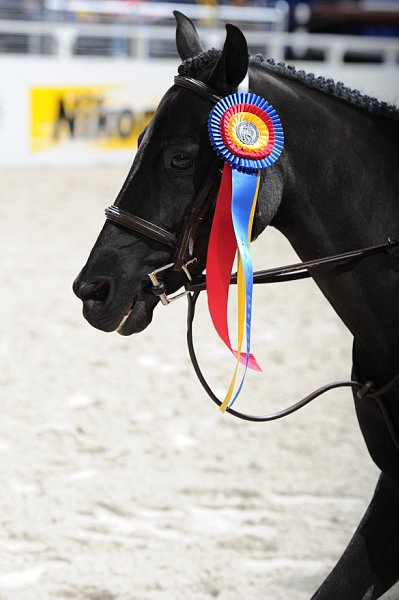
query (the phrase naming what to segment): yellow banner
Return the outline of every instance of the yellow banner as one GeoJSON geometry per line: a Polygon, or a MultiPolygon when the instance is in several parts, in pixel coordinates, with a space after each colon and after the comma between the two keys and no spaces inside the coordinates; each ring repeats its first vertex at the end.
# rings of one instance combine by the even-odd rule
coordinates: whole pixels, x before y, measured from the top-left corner
{"type": "Polygon", "coordinates": [[[81,147],[109,150],[133,149],[137,147],[137,137],[148,123],[153,113],[153,108],[141,109],[133,108],[129,100],[134,92],[129,86],[107,86],[56,87],[36,87],[31,89],[31,124],[30,147],[33,152],[38,152],[51,148],[79,145],[81,147]]]}

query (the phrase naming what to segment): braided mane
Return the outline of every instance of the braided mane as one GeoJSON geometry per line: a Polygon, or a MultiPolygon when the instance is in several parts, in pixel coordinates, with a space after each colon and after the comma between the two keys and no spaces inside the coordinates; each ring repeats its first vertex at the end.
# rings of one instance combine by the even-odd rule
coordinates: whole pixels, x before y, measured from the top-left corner
{"type": "MultiPolygon", "coordinates": [[[[306,73],[303,69],[297,70],[295,66],[281,62],[276,63],[274,59],[270,58],[264,58],[261,54],[250,56],[250,64],[258,65],[286,77],[300,81],[308,87],[321,91],[351,104],[372,114],[399,121],[399,109],[395,106],[361,93],[358,90],[347,87],[341,82],[336,82],[332,79],[321,76],[315,77],[314,73],[306,73]]],[[[196,76],[203,71],[213,66],[217,61],[221,54],[220,50],[211,49],[185,61],[179,66],[178,71],[180,75],[191,76],[196,76]]]]}

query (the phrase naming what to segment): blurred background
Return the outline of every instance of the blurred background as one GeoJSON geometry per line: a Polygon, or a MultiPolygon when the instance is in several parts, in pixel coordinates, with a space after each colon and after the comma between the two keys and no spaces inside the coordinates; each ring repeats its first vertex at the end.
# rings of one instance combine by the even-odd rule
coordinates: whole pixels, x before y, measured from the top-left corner
{"type": "Polygon", "coordinates": [[[143,2],[136,0],[0,0],[0,60],[3,83],[0,92],[0,165],[45,164],[117,162],[129,161],[139,133],[150,117],[162,94],[169,86],[178,63],[174,41],[175,30],[172,10],[178,7],[197,24],[205,49],[223,45],[225,21],[237,24],[246,32],[250,51],[295,64],[299,68],[326,75],[380,99],[395,103],[399,92],[399,1],[304,1],[233,0],[229,1],[203,0],[196,3],[143,2]]]}
{"type": "MultiPolygon", "coordinates": [[[[128,338],[95,330],[85,322],[71,288],[104,222],[103,208],[113,202],[131,164],[138,136],[171,81],[179,63],[175,50],[172,10],[178,8],[195,21],[205,48],[223,46],[226,20],[243,28],[252,53],[259,52],[317,74],[327,75],[391,103],[399,98],[399,2],[231,2],[168,3],[121,0],[0,0],[0,276],[1,280],[0,387],[0,600],[259,600],[309,600],[344,551],[370,500],[378,477],[359,430],[350,393],[339,389],[284,420],[259,426],[222,416],[201,390],[189,362],[185,345],[185,301],[156,309],[153,322],[142,334],[128,338]]],[[[283,408],[326,382],[350,377],[352,338],[311,279],[279,286],[258,286],[254,304],[253,348],[265,373],[248,378],[239,407],[245,412],[264,413],[283,408]]],[[[233,366],[210,324],[204,297],[197,310],[196,337],[200,362],[216,393],[223,394],[233,366]]],[[[297,258],[286,240],[271,228],[253,245],[254,268],[259,269],[295,262],[297,258]]],[[[398,600],[398,586],[384,598],[398,600]]]]}

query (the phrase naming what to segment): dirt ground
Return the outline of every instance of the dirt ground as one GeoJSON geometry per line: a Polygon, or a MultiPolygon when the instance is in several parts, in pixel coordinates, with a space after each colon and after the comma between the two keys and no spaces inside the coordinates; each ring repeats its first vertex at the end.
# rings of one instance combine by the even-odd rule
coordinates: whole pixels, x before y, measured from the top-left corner
{"type": "MultiPolygon", "coordinates": [[[[0,437],[0,600],[86,599],[91,600],[308,600],[342,553],[371,498],[378,474],[367,452],[357,424],[350,391],[332,391],[293,416],[270,424],[250,424],[220,413],[202,391],[190,366],[185,345],[185,300],[157,309],[152,325],[140,335],[127,338],[94,330],[82,319],[80,302],[72,295],[71,284],[85,260],[103,221],[103,208],[114,200],[127,168],[97,168],[0,171],[1,307],[0,365],[1,414],[0,437]]],[[[285,406],[327,381],[349,378],[351,363],[351,338],[312,281],[261,287],[256,290],[253,349],[265,372],[250,375],[237,407],[262,414],[285,406]]],[[[234,365],[209,325],[203,298],[196,327],[198,351],[208,378],[217,391],[222,394],[234,365]]],[[[253,246],[255,269],[297,260],[287,242],[275,231],[269,231],[253,246]]],[[[398,590],[387,597],[399,598],[398,590]]]]}

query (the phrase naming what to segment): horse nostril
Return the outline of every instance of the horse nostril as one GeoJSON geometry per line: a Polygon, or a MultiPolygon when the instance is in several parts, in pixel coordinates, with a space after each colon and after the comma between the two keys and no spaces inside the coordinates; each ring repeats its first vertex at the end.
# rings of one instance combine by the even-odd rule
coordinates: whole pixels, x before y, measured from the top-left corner
{"type": "Polygon", "coordinates": [[[86,283],[81,286],[79,290],[79,295],[82,301],[92,300],[99,302],[104,302],[108,298],[110,291],[110,285],[108,282],[104,282],[94,281],[96,282],[86,283]]]}

